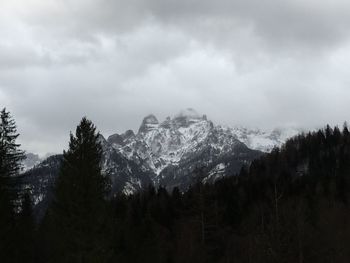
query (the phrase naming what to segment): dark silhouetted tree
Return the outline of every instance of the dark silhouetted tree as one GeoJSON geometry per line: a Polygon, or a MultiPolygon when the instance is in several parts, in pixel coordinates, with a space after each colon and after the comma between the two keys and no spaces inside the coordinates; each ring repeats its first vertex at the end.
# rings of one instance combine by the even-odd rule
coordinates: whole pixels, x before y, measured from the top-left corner
{"type": "Polygon", "coordinates": [[[19,183],[18,176],[21,166],[21,162],[24,158],[24,152],[18,149],[20,145],[15,142],[18,136],[16,125],[14,120],[5,108],[0,113],[0,255],[7,255],[1,258],[2,262],[12,262],[14,247],[13,234],[15,206],[17,202],[18,198],[19,183]]]}
{"type": "Polygon", "coordinates": [[[110,253],[107,245],[108,233],[106,219],[107,205],[105,199],[108,189],[108,180],[101,173],[101,162],[102,148],[99,142],[99,133],[96,132],[96,128],[89,119],[83,118],[76,130],[75,135],[70,135],[69,149],[63,153],[63,160],[54,195],[54,200],[49,215],[53,230],[53,248],[52,253],[54,262],[106,262],[110,253]]]}

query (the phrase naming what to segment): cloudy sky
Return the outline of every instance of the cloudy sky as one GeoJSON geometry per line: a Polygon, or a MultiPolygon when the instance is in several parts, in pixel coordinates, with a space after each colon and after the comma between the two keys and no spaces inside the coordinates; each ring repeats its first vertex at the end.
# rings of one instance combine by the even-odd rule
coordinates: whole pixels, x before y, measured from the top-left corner
{"type": "Polygon", "coordinates": [[[84,114],[93,120],[105,136],[131,128],[136,130],[144,116],[149,113],[155,113],[160,120],[184,108],[193,107],[217,123],[229,125],[237,124],[265,128],[288,125],[312,127],[329,123],[336,124],[350,119],[350,1],[344,0],[126,0],[0,0],[0,106],[9,109],[16,119],[21,136],[22,148],[36,153],[59,152],[66,147],[69,131],[73,129],[84,114]]]}

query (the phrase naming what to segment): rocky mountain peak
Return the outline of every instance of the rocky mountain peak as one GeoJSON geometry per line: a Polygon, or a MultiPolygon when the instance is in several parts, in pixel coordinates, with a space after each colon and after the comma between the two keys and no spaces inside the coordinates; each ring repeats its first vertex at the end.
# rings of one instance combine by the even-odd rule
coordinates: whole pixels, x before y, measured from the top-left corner
{"type": "Polygon", "coordinates": [[[39,156],[39,155],[31,153],[26,153],[26,158],[22,161],[22,165],[23,171],[24,172],[32,168],[36,165],[40,163],[42,160],[39,156]]]}
{"type": "Polygon", "coordinates": [[[201,121],[206,121],[207,119],[206,115],[200,115],[197,111],[192,108],[188,108],[184,110],[182,110],[177,114],[174,116],[173,121],[177,127],[187,127],[194,123],[201,121]]]}
{"type": "MultiPolygon", "coordinates": [[[[296,134],[294,130],[277,129],[270,131],[240,127],[229,127],[218,125],[207,119],[205,115],[198,114],[194,109],[190,108],[181,111],[173,117],[167,117],[161,124],[152,113],[144,118],[137,134],[130,130],[120,134],[113,134],[106,140],[100,135],[100,141],[103,147],[103,157],[102,172],[107,174],[111,177],[113,194],[120,190],[127,194],[132,194],[151,184],[155,186],[164,185],[170,189],[175,186],[185,189],[197,179],[192,176],[197,168],[203,168],[203,182],[213,182],[219,178],[236,174],[241,169],[242,165],[250,162],[265,152],[271,151],[275,146],[279,146],[288,138],[296,134]]],[[[43,188],[48,187],[47,180],[39,175],[48,172],[47,163],[43,163],[43,165],[31,171],[37,190],[36,194],[39,199],[43,188]]],[[[48,175],[55,174],[50,169],[48,175]]],[[[58,165],[54,165],[54,169],[57,169],[58,165]]]]}
{"type": "Polygon", "coordinates": [[[128,139],[134,137],[135,135],[133,131],[134,130],[127,130],[126,132],[122,134],[122,136],[124,139],[128,139]]]}
{"type": "Polygon", "coordinates": [[[109,142],[107,143],[113,144],[124,145],[124,140],[122,136],[118,134],[114,134],[110,136],[109,136],[107,140],[109,142]]]}
{"type": "Polygon", "coordinates": [[[140,135],[140,133],[144,133],[148,131],[158,127],[159,122],[155,115],[151,114],[147,116],[146,116],[143,120],[138,132],[140,135]]]}
{"type": "Polygon", "coordinates": [[[113,144],[117,145],[124,146],[128,140],[129,140],[136,136],[132,130],[128,130],[122,134],[114,134],[108,137],[107,142],[113,145],[113,144]]]}

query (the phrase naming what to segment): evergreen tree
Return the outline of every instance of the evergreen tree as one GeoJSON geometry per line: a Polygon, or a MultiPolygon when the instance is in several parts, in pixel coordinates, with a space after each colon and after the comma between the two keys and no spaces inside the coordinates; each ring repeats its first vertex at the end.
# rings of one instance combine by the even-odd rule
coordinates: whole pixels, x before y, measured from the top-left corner
{"type": "Polygon", "coordinates": [[[99,133],[96,132],[96,127],[87,119],[83,118],[76,130],[75,137],[72,133],[70,137],[69,150],[63,153],[63,159],[60,174],[57,180],[54,199],[51,211],[51,219],[54,234],[53,243],[53,250],[54,262],[105,262],[108,257],[108,250],[106,247],[106,239],[108,235],[106,228],[106,204],[105,197],[107,193],[108,180],[101,173],[101,162],[102,148],[99,142],[99,133]]]}
{"type": "MultiPolygon", "coordinates": [[[[8,111],[4,108],[0,113],[0,255],[6,255],[10,262],[12,257],[11,252],[13,251],[12,232],[14,224],[14,206],[17,199],[17,193],[19,189],[18,175],[21,167],[20,161],[24,158],[24,152],[18,149],[20,145],[15,142],[19,135],[17,131],[15,122],[8,111]]],[[[5,258],[1,259],[6,262],[5,258]]]]}
{"type": "Polygon", "coordinates": [[[21,168],[21,160],[25,159],[25,155],[23,151],[19,150],[20,144],[16,143],[16,139],[18,138],[19,134],[17,133],[17,129],[15,121],[7,110],[4,108],[0,113],[0,173],[1,177],[8,179],[14,176],[18,175],[21,168]]]}

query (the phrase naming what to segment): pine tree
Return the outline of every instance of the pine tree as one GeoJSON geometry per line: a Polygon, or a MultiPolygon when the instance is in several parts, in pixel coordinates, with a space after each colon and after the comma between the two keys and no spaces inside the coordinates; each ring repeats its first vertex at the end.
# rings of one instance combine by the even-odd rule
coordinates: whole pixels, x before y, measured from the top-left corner
{"type": "Polygon", "coordinates": [[[106,204],[105,197],[107,193],[108,180],[101,173],[101,162],[102,148],[98,139],[99,135],[96,131],[96,127],[87,119],[83,118],[76,130],[75,136],[70,135],[69,150],[64,152],[63,157],[63,161],[60,174],[57,180],[54,199],[51,212],[54,236],[53,244],[54,262],[104,262],[108,255],[105,243],[107,233],[105,228],[106,224],[106,204]]]}
{"type": "MultiPolygon", "coordinates": [[[[20,145],[15,142],[19,135],[17,131],[15,122],[8,111],[4,108],[0,113],[0,255],[7,255],[10,263],[11,254],[13,247],[12,233],[14,225],[14,205],[18,198],[17,193],[19,189],[19,183],[18,176],[21,166],[20,162],[24,157],[24,152],[18,149],[20,145]]],[[[5,263],[7,259],[2,258],[5,263]]]]}
{"type": "Polygon", "coordinates": [[[17,133],[17,129],[15,121],[7,110],[4,108],[0,113],[0,157],[1,155],[0,164],[0,171],[1,177],[12,178],[10,177],[17,176],[21,168],[21,160],[25,159],[25,155],[23,151],[19,150],[20,144],[16,143],[16,139],[18,138],[19,134],[17,133]]]}

